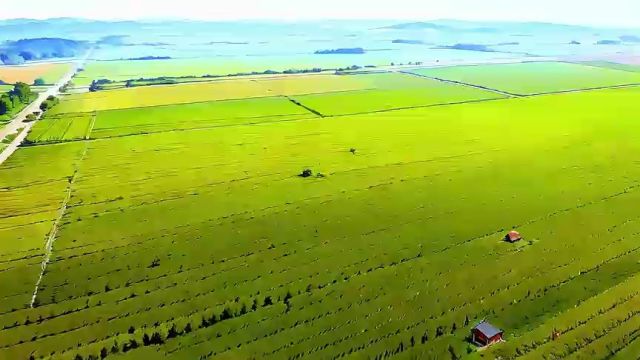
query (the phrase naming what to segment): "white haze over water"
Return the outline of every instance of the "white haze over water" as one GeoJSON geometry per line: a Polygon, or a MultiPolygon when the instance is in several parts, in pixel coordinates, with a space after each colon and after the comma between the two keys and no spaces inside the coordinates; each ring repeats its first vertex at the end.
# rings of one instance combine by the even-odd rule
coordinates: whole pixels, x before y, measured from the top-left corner
{"type": "Polygon", "coordinates": [[[0,6],[0,19],[70,17],[111,20],[116,19],[151,19],[178,18],[200,20],[220,20],[224,21],[266,19],[287,21],[333,19],[394,19],[411,20],[446,19],[505,21],[536,21],[614,27],[629,27],[640,28],[640,0],[634,0],[447,0],[395,0],[391,1],[367,0],[162,0],[6,0],[0,6]]]}

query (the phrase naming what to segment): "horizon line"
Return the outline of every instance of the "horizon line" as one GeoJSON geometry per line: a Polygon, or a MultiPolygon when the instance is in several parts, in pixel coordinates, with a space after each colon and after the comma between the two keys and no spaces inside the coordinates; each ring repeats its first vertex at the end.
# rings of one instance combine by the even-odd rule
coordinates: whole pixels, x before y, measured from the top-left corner
{"type": "Polygon", "coordinates": [[[489,20],[485,19],[481,20],[476,20],[460,18],[433,18],[429,19],[405,18],[378,18],[374,17],[370,18],[319,18],[315,19],[311,18],[292,19],[282,18],[249,18],[227,19],[211,19],[176,17],[149,17],[127,18],[100,18],[65,16],[58,17],[34,18],[25,17],[9,18],[0,18],[0,22],[7,21],[30,21],[39,22],[59,20],[75,20],[112,23],[131,22],[160,22],[164,21],[183,22],[222,23],[263,22],[288,23],[310,23],[326,21],[345,22],[363,22],[372,21],[406,23],[421,23],[455,21],[473,23],[527,24],[552,25],[589,28],[628,29],[640,29],[640,25],[630,26],[625,26],[605,24],[570,23],[540,20],[513,20],[497,19],[489,20]]]}

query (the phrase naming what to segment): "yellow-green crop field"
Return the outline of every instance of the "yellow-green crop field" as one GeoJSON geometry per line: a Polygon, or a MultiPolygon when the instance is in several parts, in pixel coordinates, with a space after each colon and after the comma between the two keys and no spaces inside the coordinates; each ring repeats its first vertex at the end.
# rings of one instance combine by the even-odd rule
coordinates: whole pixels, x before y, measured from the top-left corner
{"type": "Polygon", "coordinates": [[[279,88],[254,81],[135,88],[69,96],[34,127],[26,145],[0,167],[0,234],[0,359],[343,359],[635,359],[640,348],[640,164],[639,87],[628,87],[522,97],[497,96],[495,92],[403,74],[348,75],[364,88],[344,91],[342,76],[333,85],[318,85],[330,100],[318,102],[314,91],[313,76],[267,80],[292,82],[279,88]],[[505,341],[480,351],[467,340],[472,327],[484,318],[504,331],[505,341]],[[515,227],[525,239],[512,245],[502,238],[515,227]],[[349,98],[330,98],[339,94],[358,94],[349,98]],[[415,108],[403,109],[416,98],[415,108]]]}
{"type": "MultiPolygon", "coordinates": [[[[263,97],[323,93],[376,88],[384,84],[391,74],[368,74],[359,76],[315,75],[289,77],[285,76],[278,78],[269,77],[226,80],[216,80],[211,82],[153,86],[112,90],[107,92],[99,92],[69,95],[52,113],[84,112],[126,108],[158,106],[162,105],[263,97]]],[[[393,81],[391,86],[398,86],[393,81]]]]}

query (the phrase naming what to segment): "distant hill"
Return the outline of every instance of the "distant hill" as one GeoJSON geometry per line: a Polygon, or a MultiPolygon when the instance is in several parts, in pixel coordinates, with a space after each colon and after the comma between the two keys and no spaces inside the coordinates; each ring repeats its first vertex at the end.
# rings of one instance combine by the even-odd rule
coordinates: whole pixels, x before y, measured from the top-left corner
{"type": "Polygon", "coordinates": [[[73,57],[78,55],[86,49],[88,45],[86,42],[72,40],[59,38],[36,38],[34,39],[24,39],[16,41],[10,41],[0,44],[0,59],[2,63],[12,65],[21,64],[27,61],[73,57]]]}
{"type": "Polygon", "coordinates": [[[419,45],[423,45],[427,44],[427,43],[421,40],[402,39],[396,39],[391,41],[393,42],[391,43],[398,44],[402,44],[419,45]]]}
{"type": "Polygon", "coordinates": [[[449,28],[448,26],[440,25],[429,22],[414,22],[410,23],[403,23],[384,27],[381,29],[407,30],[448,30],[449,28]]]}
{"type": "Polygon", "coordinates": [[[597,41],[596,45],[618,45],[622,42],[621,41],[615,40],[599,40],[601,41],[597,41]]]}
{"type": "Polygon", "coordinates": [[[414,22],[394,24],[378,28],[379,29],[406,31],[433,30],[443,32],[486,34],[486,35],[504,33],[518,34],[527,36],[532,34],[547,33],[572,32],[589,33],[595,29],[585,26],[560,24],[540,22],[528,22],[474,21],[452,20],[435,20],[426,22],[414,22]]]}
{"type": "Polygon", "coordinates": [[[95,42],[100,45],[111,45],[115,46],[124,45],[125,43],[124,39],[128,37],[127,35],[109,35],[102,37],[99,41],[95,42]]]}
{"type": "Polygon", "coordinates": [[[467,44],[459,43],[454,45],[448,46],[440,46],[436,48],[441,49],[463,50],[464,50],[468,51],[487,52],[494,52],[496,51],[490,48],[486,45],[480,44],[467,44]]]}
{"type": "Polygon", "coordinates": [[[623,35],[619,37],[619,39],[625,42],[640,43],[640,38],[639,36],[631,35],[623,35]]]}

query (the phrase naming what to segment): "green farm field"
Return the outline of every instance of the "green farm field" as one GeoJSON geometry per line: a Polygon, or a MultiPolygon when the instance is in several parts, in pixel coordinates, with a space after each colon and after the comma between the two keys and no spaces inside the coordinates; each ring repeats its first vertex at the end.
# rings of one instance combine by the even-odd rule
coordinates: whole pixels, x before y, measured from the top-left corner
{"type": "Polygon", "coordinates": [[[533,62],[527,63],[447,67],[413,70],[414,73],[431,77],[461,82],[484,87],[496,89],[517,95],[526,95],[557,92],[631,84],[640,84],[640,74],[616,69],[558,62],[533,62]]]}
{"type": "Polygon", "coordinates": [[[37,123],[27,139],[34,143],[38,143],[76,139],[85,137],[94,139],[118,136],[192,129],[208,128],[244,124],[256,124],[264,122],[287,121],[304,118],[311,118],[317,116],[282,97],[266,97],[264,98],[203,102],[177,105],[168,105],[125,109],[109,110],[87,113],[77,113],[53,115],[37,123]],[[69,135],[69,128],[83,129],[80,133],[69,135]]]}
{"type": "Polygon", "coordinates": [[[125,108],[157,106],[162,105],[223,100],[321,93],[347,91],[365,89],[373,89],[388,86],[397,86],[397,81],[387,81],[401,75],[383,74],[368,74],[357,76],[321,75],[314,75],[249,78],[222,80],[174,85],[162,85],[104,91],[91,93],[75,94],[67,96],[60,105],[53,109],[52,113],[85,112],[125,108]]]}
{"type": "Polygon", "coordinates": [[[49,117],[42,121],[37,122],[31,130],[27,137],[27,141],[31,143],[37,143],[58,142],[66,140],[72,140],[88,138],[94,122],[94,115],[91,113],[79,113],[77,114],[69,114],[49,117]]]}
{"type": "Polygon", "coordinates": [[[636,72],[640,72],[640,66],[638,65],[625,64],[612,62],[602,61],[589,61],[587,62],[581,62],[580,64],[591,66],[607,68],[625,71],[636,72]]]}
{"type": "Polygon", "coordinates": [[[0,234],[0,359],[299,359],[565,359],[634,359],[640,346],[640,213],[640,162],[639,86],[520,97],[399,73],[342,75],[315,75],[134,88],[69,95],[32,128],[27,144],[0,166],[0,234]],[[468,341],[470,329],[484,318],[504,331],[505,341],[480,351],[468,341]],[[511,245],[502,238],[516,228],[525,239],[511,245]]]}

